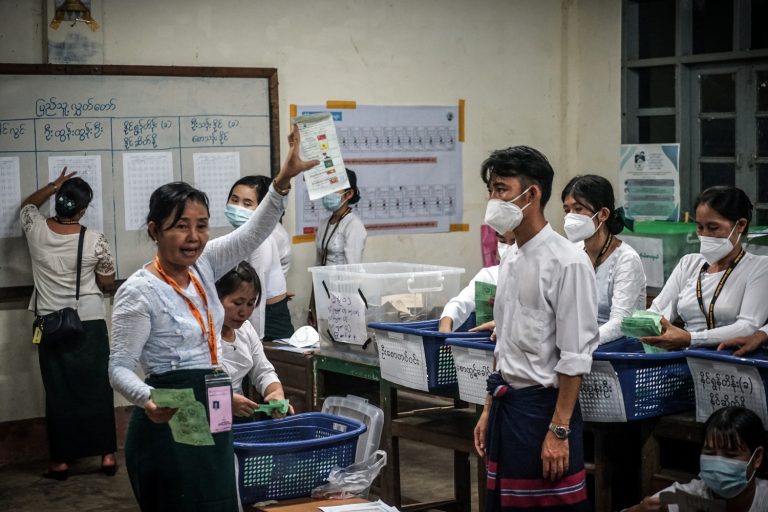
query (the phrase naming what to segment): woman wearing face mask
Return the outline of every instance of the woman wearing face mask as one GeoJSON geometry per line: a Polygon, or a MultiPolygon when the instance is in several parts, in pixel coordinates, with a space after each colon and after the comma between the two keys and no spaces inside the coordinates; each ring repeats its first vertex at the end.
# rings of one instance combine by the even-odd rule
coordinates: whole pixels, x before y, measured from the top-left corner
{"type": "Polygon", "coordinates": [[[765,432],[760,418],[753,411],[739,407],[726,407],[716,411],[710,416],[705,424],[705,439],[701,454],[699,478],[685,484],[676,483],[653,496],[644,498],[641,503],[625,510],[625,512],[657,512],[665,509],[660,502],[659,493],[680,491],[709,500],[725,500],[727,512],[763,512],[768,510],[768,481],[755,477],[762,464],[765,453],[765,432]]]}
{"type": "MultiPolygon", "coordinates": [[[[243,382],[247,375],[251,383],[264,398],[265,402],[285,399],[284,391],[273,366],[267,359],[261,341],[248,319],[251,315],[255,306],[260,302],[261,288],[258,276],[254,268],[248,262],[243,261],[216,282],[218,296],[224,308],[225,315],[221,332],[222,342],[222,364],[232,380],[233,400],[233,415],[243,418],[250,418],[258,404],[245,397],[243,382]]],[[[277,410],[273,410],[272,416],[276,418],[284,416],[277,410]]]]}
{"type": "Polygon", "coordinates": [[[727,186],[716,186],[703,191],[695,203],[695,215],[698,235],[701,243],[700,253],[686,255],[681,259],[659,295],[653,302],[650,310],[663,315],[661,336],[642,337],[642,341],[666,349],[677,350],[692,346],[715,346],[728,339],[752,334],[763,325],[768,317],[768,301],[764,295],[768,285],[768,258],[747,253],[742,246],[741,239],[746,233],[752,214],[753,206],[746,194],[738,188],[727,186]],[[684,323],[684,328],[674,327],[670,322],[679,316],[684,323]]]}
{"type": "MultiPolygon", "coordinates": [[[[326,195],[322,199],[323,207],[330,213],[329,217],[321,220],[315,239],[316,247],[316,265],[320,266],[333,265],[354,264],[361,263],[367,237],[367,232],[364,225],[357,215],[352,211],[350,205],[356,204],[360,199],[356,173],[350,169],[346,169],[349,181],[349,188],[326,195]]],[[[314,294],[312,294],[307,320],[307,324],[317,327],[314,312],[314,294]]]]}
{"type": "Polygon", "coordinates": [[[615,208],[612,186],[605,178],[595,175],[574,176],[560,194],[565,214],[564,230],[569,240],[582,245],[595,269],[598,298],[598,320],[601,344],[614,340],[622,336],[621,327],[622,320],[636,310],[645,308],[646,296],[645,292],[646,280],[640,257],[632,247],[615,237],[624,227],[624,221],[620,211],[615,208]]]}
{"type": "MultiPolygon", "coordinates": [[[[292,337],[294,331],[288,306],[290,298],[287,289],[287,284],[280,260],[277,237],[277,231],[273,230],[269,237],[255,250],[247,260],[256,271],[264,289],[264,303],[257,306],[250,317],[250,321],[260,338],[267,341],[292,337]]],[[[231,188],[225,210],[225,215],[233,226],[237,228],[249,219],[267,194],[271,180],[265,176],[253,176],[244,176],[236,181],[231,188]]]]}

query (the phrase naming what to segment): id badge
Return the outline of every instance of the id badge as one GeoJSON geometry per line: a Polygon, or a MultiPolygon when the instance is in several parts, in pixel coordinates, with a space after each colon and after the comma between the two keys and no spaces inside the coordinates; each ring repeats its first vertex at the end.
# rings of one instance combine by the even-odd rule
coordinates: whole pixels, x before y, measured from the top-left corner
{"type": "Polygon", "coordinates": [[[42,320],[38,317],[33,324],[33,333],[32,340],[33,344],[40,344],[42,337],[42,320]]]}
{"type": "Polygon", "coordinates": [[[205,376],[205,381],[208,403],[208,408],[210,428],[211,433],[225,432],[231,430],[232,426],[232,393],[231,380],[227,374],[222,372],[217,372],[205,376]]]}

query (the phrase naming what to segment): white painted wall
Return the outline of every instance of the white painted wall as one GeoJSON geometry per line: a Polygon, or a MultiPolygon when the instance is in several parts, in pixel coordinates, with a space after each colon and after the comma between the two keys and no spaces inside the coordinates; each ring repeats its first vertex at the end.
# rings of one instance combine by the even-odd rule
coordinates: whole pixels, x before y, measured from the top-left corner
{"type": "MultiPolygon", "coordinates": [[[[369,238],[364,260],[421,262],[466,267],[465,283],[480,267],[479,230],[485,209],[486,193],[478,172],[480,162],[494,149],[519,144],[529,144],[543,151],[552,161],[557,177],[547,215],[556,227],[562,226],[559,190],[571,176],[588,170],[614,177],[620,136],[620,2],[605,0],[321,0],[270,1],[266,0],[134,0],[93,0],[102,17],[102,64],[271,67],[278,68],[282,136],[287,133],[289,103],[316,104],[331,99],[350,99],[362,104],[387,105],[455,104],[460,97],[466,100],[466,142],[464,146],[464,221],[472,227],[468,233],[403,236],[378,236],[369,238]]],[[[30,343],[31,314],[17,309],[0,312],[0,422],[44,415],[41,386],[34,347],[30,343]]],[[[47,25],[40,2],[3,0],[0,4],[0,62],[43,63],[47,25]]],[[[292,305],[295,320],[305,317],[309,278],[306,268],[315,261],[312,244],[294,245],[294,262],[288,285],[297,295],[292,305]]],[[[291,208],[286,216],[288,229],[294,227],[291,208]]],[[[63,26],[60,30],[87,31],[83,24],[73,29],[63,26]]]]}

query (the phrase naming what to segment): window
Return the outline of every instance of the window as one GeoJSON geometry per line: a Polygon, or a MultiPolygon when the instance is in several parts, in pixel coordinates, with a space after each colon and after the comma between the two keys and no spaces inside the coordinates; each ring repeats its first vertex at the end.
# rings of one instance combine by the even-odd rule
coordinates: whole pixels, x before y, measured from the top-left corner
{"type": "Polygon", "coordinates": [[[682,212],[690,211],[691,204],[700,191],[712,185],[726,184],[738,186],[746,191],[756,205],[756,224],[768,225],[768,31],[764,28],[768,15],[768,0],[623,0],[623,70],[622,91],[623,119],[622,141],[626,143],[680,143],[681,190],[682,212]]]}

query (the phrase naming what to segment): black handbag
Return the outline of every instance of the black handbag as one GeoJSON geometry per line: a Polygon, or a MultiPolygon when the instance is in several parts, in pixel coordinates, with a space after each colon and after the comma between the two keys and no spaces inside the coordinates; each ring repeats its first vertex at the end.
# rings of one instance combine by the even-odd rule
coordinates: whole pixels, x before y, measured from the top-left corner
{"type": "Polygon", "coordinates": [[[39,328],[42,334],[41,342],[50,343],[58,343],[73,339],[76,339],[83,335],[85,331],[77,311],[77,305],[79,301],[79,297],[82,262],[82,255],[84,240],[85,226],[81,226],[78,243],[77,262],[76,297],[76,303],[75,308],[67,307],[53,312],[46,315],[38,315],[37,308],[37,291],[35,291],[35,319],[33,325],[33,331],[39,328]]]}

